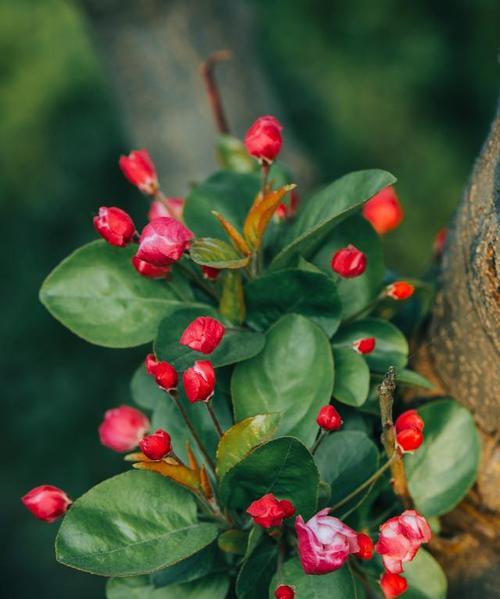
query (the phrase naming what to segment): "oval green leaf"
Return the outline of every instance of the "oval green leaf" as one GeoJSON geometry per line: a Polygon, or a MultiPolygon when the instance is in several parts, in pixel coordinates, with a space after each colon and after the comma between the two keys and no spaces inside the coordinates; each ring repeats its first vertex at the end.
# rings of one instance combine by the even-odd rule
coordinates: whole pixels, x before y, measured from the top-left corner
{"type": "Polygon", "coordinates": [[[363,357],[350,348],[338,348],[333,351],[335,367],[335,383],[333,395],[336,400],[351,406],[358,407],[364,404],[368,396],[370,381],[370,372],[367,364],[363,357]]]}
{"type": "Polygon", "coordinates": [[[424,435],[424,442],[414,454],[405,456],[405,463],[408,479],[409,489],[418,510],[428,517],[441,515],[448,512],[461,501],[473,484],[477,475],[480,458],[480,444],[479,435],[471,415],[467,409],[451,399],[444,399],[427,404],[419,408],[419,413],[425,422],[424,435]]]}
{"type": "Polygon", "coordinates": [[[279,269],[292,263],[295,256],[301,255],[306,258],[312,256],[327,238],[334,227],[361,208],[364,203],[379,191],[396,181],[394,176],[383,170],[372,169],[350,173],[340,178],[317,193],[306,202],[300,211],[287,239],[288,243],[274,259],[270,265],[273,270],[279,269]]]}
{"type": "Polygon", "coordinates": [[[308,317],[319,325],[329,337],[337,330],[341,319],[341,306],[337,288],[333,280],[323,273],[297,269],[288,269],[282,271],[272,272],[250,282],[245,288],[249,323],[255,327],[265,329],[285,314],[296,313],[308,317]]]}
{"type": "Polygon", "coordinates": [[[254,447],[269,440],[277,428],[280,418],[279,414],[263,414],[251,417],[243,420],[227,430],[219,442],[217,453],[216,469],[218,477],[221,478],[234,466],[250,453],[254,447]]]}
{"type": "Polygon", "coordinates": [[[447,595],[447,580],[444,572],[439,564],[428,551],[421,548],[413,560],[405,565],[404,577],[408,580],[408,589],[404,596],[405,599],[446,599],[447,595]]]}
{"type": "Polygon", "coordinates": [[[272,493],[280,499],[288,499],[292,501],[298,514],[302,514],[306,518],[312,516],[316,508],[319,480],[319,474],[311,454],[301,442],[291,437],[281,437],[258,447],[229,471],[222,480],[219,487],[219,494],[221,501],[230,507],[242,509],[246,509],[253,501],[268,493],[272,493]]]}
{"type": "Polygon", "coordinates": [[[386,320],[375,318],[366,318],[352,323],[341,328],[334,338],[333,341],[334,348],[352,348],[352,343],[357,340],[373,336],[376,340],[376,345],[374,351],[364,356],[371,370],[382,372],[386,372],[389,367],[393,366],[397,369],[402,369],[407,363],[409,350],[407,340],[401,331],[394,325],[386,320]]]}
{"type": "Polygon", "coordinates": [[[276,542],[265,535],[251,554],[248,559],[244,561],[236,580],[236,595],[238,599],[255,599],[258,597],[265,597],[271,580],[276,569],[277,557],[278,552],[276,542]]]}
{"type": "Polygon", "coordinates": [[[376,298],[382,286],[385,271],[381,239],[366,220],[361,215],[353,215],[333,230],[312,259],[313,263],[327,273],[332,274],[331,263],[333,254],[339,249],[351,243],[367,255],[367,268],[362,275],[352,279],[338,278],[337,286],[342,305],[343,319],[349,318],[367,306],[376,298]]]}
{"type": "Polygon", "coordinates": [[[216,565],[218,552],[216,543],[211,543],[202,550],[170,567],[154,572],[150,576],[151,581],[155,587],[161,587],[173,584],[179,584],[193,581],[206,576],[216,569],[216,565]]]}
{"type": "Polygon", "coordinates": [[[58,561],[68,566],[94,574],[106,576],[130,576],[147,573],[170,566],[200,551],[217,537],[217,527],[213,524],[197,522],[197,508],[193,496],[186,490],[162,476],[149,472],[129,471],[100,483],[74,502],[64,519],[56,539],[56,556],[58,561]]]}
{"type": "Polygon", "coordinates": [[[215,574],[198,579],[196,581],[180,584],[174,584],[160,588],[155,588],[150,582],[148,576],[140,576],[128,578],[113,578],[108,581],[106,587],[106,595],[107,599],[225,599],[229,588],[230,581],[228,577],[222,574],[215,574]]]}
{"type": "Polygon", "coordinates": [[[169,308],[181,304],[176,296],[165,282],[156,281],[139,276],[130,263],[134,248],[116,248],[100,240],[81,247],[60,263],[46,278],[40,290],[40,300],[52,315],[75,334],[92,343],[106,347],[120,348],[137,346],[152,341],[160,322],[169,308]]]}
{"type": "Polygon", "coordinates": [[[336,571],[325,575],[317,576],[305,574],[298,558],[295,558],[288,561],[284,564],[280,579],[275,575],[269,587],[269,599],[274,599],[274,591],[277,586],[284,581],[288,584],[295,587],[297,599],[362,599],[363,595],[363,591],[358,591],[354,576],[347,565],[336,571]]]}
{"type": "Polygon", "coordinates": [[[234,248],[225,241],[214,238],[202,237],[194,240],[191,244],[189,254],[192,260],[196,263],[218,269],[239,269],[245,267],[249,262],[249,256],[242,257],[234,248]]]}
{"type": "Polygon", "coordinates": [[[262,352],[251,359],[237,365],[233,374],[231,385],[235,419],[239,421],[245,418],[259,414],[279,412],[282,416],[279,428],[279,434],[290,434],[299,438],[308,446],[314,442],[318,428],[315,420],[319,409],[322,405],[329,403],[333,388],[334,370],[331,347],[325,333],[314,323],[301,315],[285,315],[266,334],[266,344],[262,352]]]}

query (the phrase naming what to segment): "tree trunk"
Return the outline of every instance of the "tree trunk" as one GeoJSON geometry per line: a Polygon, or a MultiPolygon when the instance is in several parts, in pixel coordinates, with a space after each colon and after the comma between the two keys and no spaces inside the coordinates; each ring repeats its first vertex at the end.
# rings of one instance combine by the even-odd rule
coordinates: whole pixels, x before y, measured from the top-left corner
{"type": "Polygon", "coordinates": [[[500,448],[498,442],[500,423],[500,251],[498,243],[500,208],[499,184],[500,180],[500,119],[498,113],[488,137],[473,170],[471,179],[451,225],[442,262],[440,285],[427,338],[421,347],[415,365],[416,369],[433,380],[438,388],[437,395],[449,394],[472,411],[483,441],[483,453],[479,476],[475,487],[461,505],[443,519],[444,529],[451,537],[434,543],[434,550],[447,571],[450,581],[450,598],[466,599],[500,597],[498,574],[500,570],[500,448]]]}
{"type": "MultiPolygon", "coordinates": [[[[241,0],[198,0],[191,2],[179,0],[81,0],[114,93],[133,147],[148,147],[157,166],[165,193],[169,195],[185,195],[190,183],[204,179],[215,170],[214,124],[198,66],[214,51],[227,48],[233,52],[233,59],[219,66],[217,74],[231,131],[241,136],[257,116],[271,113],[280,117],[280,107],[257,61],[251,4],[241,0]]],[[[310,168],[287,127],[283,158],[303,185],[311,178],[310,168]]]]}

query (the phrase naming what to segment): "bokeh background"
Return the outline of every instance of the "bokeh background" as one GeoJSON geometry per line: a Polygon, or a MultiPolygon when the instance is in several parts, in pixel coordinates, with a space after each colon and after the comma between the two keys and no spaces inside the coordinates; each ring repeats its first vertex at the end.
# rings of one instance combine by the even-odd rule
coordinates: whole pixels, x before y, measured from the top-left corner
{"type": "MultiPolygon", "coordinates": [[[[88,345],[60,326],[38,303],[37,293],[44,276],[71,250],[95,237],[90,218],[100,204],[118,204],[138,215],[145,210],[139,195],[123,180],[117,166],[117,155],[130,149],[132,139],[120,112],[120,99],[111,85],[102,52],[95,45],[93,28],[79,3],[68,0],[0,0],[0,227],[3,250],[1,288],[2,387],[2,488],[0,509],[3,552],[2,596],[6,598],[73,598],[103,597],[103,581],[59,566],[54,560],[52,546],[57,527],[37,522],[23,510],[18,498],[33,486],[46,482],[57,485],[76,497],[97,482],[123,468],[121,458],[99,446],[96,430],[105,409],[129,400],[129,376],[142,357],[144,349],[113,351],[88,345]]],[[[427,268],[435,232],[446,224],[457,203],[494,112],[497,94],[498,3],[494,0],[421,0],[417,2],[358,0],[232,0],[243,5],[253,24],[253,62],[258,64],[288,126],[302,152],[313,166],[313,184],[329,180],[347,171],[370,167],[384,167],[399,176],[398,190],[406,211],[406,221],[385,241],[388,263],[406,274],[418,275],[427,268]]],[[[219,2],[210,18],[225,23],[224,3],[219,2]]]]}

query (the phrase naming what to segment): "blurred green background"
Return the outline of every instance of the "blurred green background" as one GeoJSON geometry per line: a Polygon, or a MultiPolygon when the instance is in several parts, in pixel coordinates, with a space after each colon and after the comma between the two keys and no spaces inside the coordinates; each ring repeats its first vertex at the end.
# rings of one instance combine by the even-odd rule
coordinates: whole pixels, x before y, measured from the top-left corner
{"type": "MultiPolygon", "coordinates": [[[[95,237],[90,223],[92,214],[101,203],[114,202],[133,212],[140,210],[137,194],[123,180],[117,168],[117,156],[129,147],[101,66],[79,10],[72,2],[61,0],[0,0],[0,185],[1,233],[4,246],[1,301],[2,387],[4,414],[2,486],[1,511],[4,552],[3,597],[32,597],[83,598],[103,596],[103,581],[59,566],[54,560],[52,546],[57,527],[37,522],[23,510],[18,498],[32,487],[45,482],[61,486],[75,497],[122,467],[121,458],[99,446],[96,430],[105,408],[128,401],[128,383],[131,372],[141,358],[144,350],[114,351],[91,346],[70,334],[49,316],[38,303],[37,291],[46,273],[74,248],[95,237]]],[[[435,232],[447,222],[460,195],[494,112],[497,93],[497,38],[498,6],[495,0],[422,0],[418,2],[355,0],[348,2],[320,0],[247,0],[257,18],[259,56],[287,112],[286,117],[317,166],[319,182],[348,171],[368,167],[382,167],[396,173],[407,216],[404,225],[385,240],[389,265],[409,274],[420,274],[427,265],[435,232]]]]}

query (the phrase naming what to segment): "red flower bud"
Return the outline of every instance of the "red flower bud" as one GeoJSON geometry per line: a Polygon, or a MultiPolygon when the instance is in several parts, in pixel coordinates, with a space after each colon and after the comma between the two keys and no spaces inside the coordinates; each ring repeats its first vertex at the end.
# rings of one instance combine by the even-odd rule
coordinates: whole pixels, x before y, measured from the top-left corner
{"type": "Polygon", "coordinates": [[[131,217],[124,211],[117,207],[100,207],[98,215],[93,218],[93,223],[96,230],[109,244],[120,247],[126,247],[132,240],[135,233],[135,226],[131,217]]]}
{"type": "Polygon", "coordinates": [[[139,239],[139,248],[137,254],[138,258],[157,266],[166,266],[172,264],[180,259],[185,251],[189,246],[189,242],[193,237],[193,233],[181,223],[173,218],[169,217],[161,217],[152,221],[147,225],[144,228],[139,239]]]}
{"type": "Polygon", "coordinates": [[[396,419],[395,424],[396,432],[399,432],[405,429],[412,427],[417,429],[421,431],[424,429],[424,422],[416,409],[411,409],[404,412],[396,419]]]}
{"type": "Polygon", "coordinates": [[[146,150],[141,150],[133,151],[127,156],[121,156],[119,160],[119,165],[124,175],[131,183],[139,188],[142,193],[149,195],[153,195],[159,188],[158,180],[154,164],[146,150]]]}
{"type": "Polygon", "coordinates": [[[343,421],[340,415],[333,405],[326,405],[320,408],[316,421],[319,426],[323,429],[328,431],[332,431],[340,429],[343,423],[343,421]]]}
{"type": "Polygon", "coordinates": [[[158,361],[153,354],[148,354],[146,358],[145,363],[147,373],[153,376],[158,386],[168,392],[176,388],[178,383],[178,374],[175,368],[167,361],[158,361]]]}
{"type": "Polygon", "coordinates": [[[404,429],[397,433],[396,438],[396,442],[400,449],[404,452],[412,452],[416,450],[422,443],[424,439],[422,432],[418,429],[413,427],[409,427],[404,429]]]}
{"type": "Polygon", "coordinates": [[[404,216],[403,210],[393,186],[390,186],[383,189],[366,202],[362,210],[363,217],[370,222],[375,230],[379,235],[383,235],[396,228],[401,224],[404,216]]]}
{"type": "Polygon", "coordinates": [[[288,205],[284,202],[279,205],[275,212],[274,216],[278,221],[282,221],[293,218],[296,214],[300,200],[299,195],[294,188],[290,193],[290,201],[288,205]]]}
{"type": "Polygon", "coordinates": [[[210,361],[196,361],[192,367],[186,370],[183,374],[183,381],[185,390],[188,400],[192,403],[199,401],[207,401],[214,395],[215,382],[216,378],[214,369],[210,361]]]}
{"type": "Polygon", "coordinates": [[[404,281],[398,281],[386,287],[386,295],[391,298],[395,300],[405,300],[409,298],[413,295],[414,291],[414,286],[404,281]]]}
{"type": "Polygon", "coordinates": [[[282,145],[282,140],[281,131],[283,127],[275,117],[271,116],[262,116],[256,120],[246,133],[244,143],[249,154],[262,162],[269,164],[273,162],[279,153],[282,145]]]}
{"type": "Polygon", "coordinates": [[[99,428],[99,435],[101,443],[105,446],[119,452],[129,451],[135,448],[146,432],[150,427],[150,423],[147,417],[137,409],[123,405],[117,408],[111,409],[105,412],[104,420],[99,428]]]}
{"type": "Polygon", "coordinates": [[[394,574],[389,572],[384,572],[380,580],[380,585],[386,599],[395,599],[407,591],[408,585],[406,579],[398,574],[394,574]]]}
{"type": "Polygon", "coordinates": [[[367,259],[364,253],[351,244],[348,245],[348,246],[337,251],[334,255],[331,262],[331,267],[336,273],[345,278],[353,278],[362,275],[366,269],[367,265],[367,259]]]}
{"type": "Polygon", "coordinates": [[[359,547],[359,551],[353,554],[358,558],[364,560],[370,560],[372,557],[374,546],[373,542],[369,536],[363,533],[358,533],[357,539],[359,547]]]}
{"type": "Polygon", "coordinates": [[[199,317],[190,323],[181,336],[179,343],[188,347],[193,350],[206,354],[212,353],[219,345],[225,333],[225,327],[217,320],[210,317],[199,317]]]}
{"type": "Polygon", "coordinates": [[[212,267],[206,266],[202,266],[202,273],[204,278],[213,281],[215,281],[218,277],[220,273],[220,269],[217,269],[212,267]]]}
{"type": "Polygon", "coordinates": [[[158,461],[171,452],[171,437],[167,432],[159,428],[156,432],[146,436],[139,442],[139,448],[145,456],[152,460],[158,461]]]}
{"type": "Polygon", "coordinates": [[[256,524],[264,528],[277,527],[282,525],[283,519],[291,517],[295,514],[295,508],[291,502],[287,500],[278,500],[272,493],[268,493],[252,503],[246,510],[256,524]]]}
{"type": "Polygon", "coordinates": [[[180,220],[182,219],[184,204],[184,198],[178,197],[170,197],[160,200],[156,200],[152,202],[148,214],[148,220],[151,221],[157,218],[164,217],[171,217],[180,220]]]}
{"type": "Polygon", "coordinates": [[[295,591],[293,586],[287,585],[280,585],[274,590],[274,595],[275,599],[295,599],[295,591]]]}
{"type": "Polygon", "coordinates": [[[164,279],[171,271],[171,266],[156,266],[154,265],[139,259],[137,256],[133,256],[131,260],[132,264],[137,272],[142,276],[154,279],[164,279]]]}
{"type": "Polygon", "coordinates": [[[372,352],[375,348],[376,344],[376,339],[372,337],[367,338],[363,338],[353,342],[353,349],[357,352],[361,354],[368,354],[372,352]]]}
{"type": "Polygon", "coordinates": [[[436,234],[434,241],[434,253],[435,257],[439,257],[443,252],[446,242],[448,235],[448,228],[441,228],[436,234]]]}
{"type": "Polygon", "coordinates": [[[29,511],[37,518],[43,521],[50,523],[62,516],[66,512],[72,501],[63,490],[55,486],[49,485],[41,485],[31,490],[21,498],[22,502],[29,511]]]}

